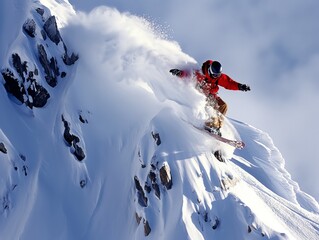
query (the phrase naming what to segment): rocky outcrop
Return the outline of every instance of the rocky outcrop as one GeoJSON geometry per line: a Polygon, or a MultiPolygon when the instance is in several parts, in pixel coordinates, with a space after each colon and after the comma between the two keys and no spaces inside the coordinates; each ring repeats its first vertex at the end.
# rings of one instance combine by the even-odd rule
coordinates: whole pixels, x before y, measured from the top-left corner
{"type": "Polygon", "coordinates": [[[24,103],[24,96],[26,93],[26,92],[22,83],[16,78],[11,70],[7,69],[3,69],[1,72],[4,80],[5,80],[4,86],[7,92],[13,95],[18,100],[22,103],[24,103]]]}
{"type": "Polygon", "coordinates": [[[29,72],[29,75],[27,80],[31,83],[27,90],[28,96],[31,97],[32,101],[33,102],[30,101],[29,100],[27,105],[32,108],[32,107],[41,108],[45,106],[47,102],[50,97],[50,95],[46,89],[41,85],[33,78],[34,74],[31,72],[29,72]]]}
{"type": "Polygon", "coordinates": [[[64,53],[62,57],[64,63],[69,66],[69,65],[73,65],[78,59],[79,58],[77,54],[73,53],[69,54],[68,51],[67,47],[63,41],[58,28],[57,25],[55,16],[50,16],[46,21],[43,28],[44,29],[44,33],[41,34],[46,38],[46,36],[53,42],[57,45],[61,42],[63,43],[64,53]]]}
{"type": "Polygon", "coordinates": [[[12,54],[12,62],[13,66],[16,70],[18,74],[22,79],[24,82],[25,80],[25,75],[27,75],[27,62],[25,61],[22,62],[20,57],[17,53],[13,53],[15,54],[12,54]]]}
{"type": "Polygon", "coordinates": [[[25,23],[23,24],[23,28],[24,32],[30,36],[30,37],[34,38],[36,35],[36,24],[34,20],[32,19],[27,19],[25,23]]]}
{"type": "Polygon", "coordinates": [[[57,25],[55,16],[50,16],[45,22],[43,28],[50,40],[56,44],[57,46],[62,40],[62,39],[59,31],[57,25]]]}
{"type": "Polygon", "coordinates": [[[12,56],[12,64],[17,74],[17,76],[13,73],[14,71],[8,68],[4,69],[1,71],[3,78],[5,81],[4,86],[7,92],[12,95],[19,101],[23,104],[23,103],[27,106],[31,108],[35,107],[39,108],[44,107],[50,97],[50,95],[46,89],[41,85],[37,81],[34,77],[38,75],[38,71],[36,68],[32,71],[28,71],[29,67],[27,62],[21,60],[20,56],[15,52],[12,56]]]}
{"type": "Polygon", "coordinates": [[[44,12],[45,13],[44,9],[38,7],[37,9],[36,7],[36,11],[39,15],[43,16],[44,12]]]}
{"type": "MultiPolygon", "coordinates": [[[[16,199],[15,193],[22,190],[23,188],[19,188],[20,183],[22,185],[26,177],[31,174],[28,164],[27,158],[24,154],[19,154],[18,151],[9,139],[1,129],[0,132],[0,162],[1,178],[0,203],[0,217],[8,216],[17,204],[16,199]]],[[[22,194],[24,192],[19,192],[22,194]]]]}
{"type": "MultiPolygon", "coordinates": [[[[30,43],[25,45],[30,47],[24,52],[34,52],[26,57],[27,61],[21,58],[22,55],[17,52],[12,53],[12,59],[8,59],[8,66],[1,69],[1,73],[4,80],[4,86],[7,92],[16,98],[19,102],[23,103],[28,107],[32,109],[33,107],[40,108],[46,105],[50,95],[46,83],[51,87],[56,87],[60,79],[67,77],[67,72],[59,70],[75,63],[79,58],[77,54],[69,52],[62,38],[58,28],[55,16],[46,16],[50,13],[41,8],[34,9],[35,18],[30,17],[23,23],[22,30],[25,36],[30,43]]],[[[82,156],[81,150],[76,143],[74,147],[78,155],[82,156]]]]}
{"type": "Polygon", "coordinates": [[[157,146],[159,146],[161,143],[161,139],[159,133],[153,132],[151,132],[152,136],[155,141],[157,146]]]}
{"type": "Polygon", "coordinates": [[[148,236],[151,232],[151,228],[149,223],[146,219],[141,217],[142,216],[137,215],[139,214],[135,212],[135,216],[137,224],[140,225],[140,224],[143,218],[144,234],[144,236],[148,236]]]}
{"type": "MultiPolygon", "coordinates": [[[[150,160],[149,157],[145,158],[143,155],[145,152],[148,157],[150,149],[145,149],[144,151],[138,148],[137,155],[137,159],[140,164],[141,162],[140,174],[138,174],[139,178],[135,175],[134,180],[135,187],[136,197],[134,201],[138,203],[136,207],[135,215],[137,223],[143,227],[144,235],[145,236],[151,235],[151,228],[156,227],[151,225],[151,224],[148,220],[148,216],[152,215],[152,211],[162,211],[157,207],[163,205],[163,203],[159,201],[165,201],[165,197],[169,194],[168,192],[173,186],[173,182],[171,170],[168,162],[163,160],[162,157],[157,155],[156,152],[160,149],[158,148],[162,143],[162,141],[159,133],[155,131],[152,131],[151,134],[152,139],[149,140],[154,141],[154,151],[153,155],[150,160]],[[141,224],[143,221],[143,225],[141,224]]],[[[151,137],[148,134],[147,137],[151,137]]]]}
{"type": "Polygon", "coordinates": [[[0,142],[0,152],[3,152],[1,153],[7,154],[7,150],[3,142],[0,142]]]}
{"type": "Polygon", "coordinates": [[[172,182],[172,178],[170,168],[167,162],[164,162],[162,166],[159,171],[160,175],[161,182],[168,190],[172,188],[173,183],[172,182]]]}
{"type": "Polygon", "coordinates": [[[74,64],[79,58],[79,56],[77,54],[73,53],[72,52],[70,56],[69,57],[68,51],[66,46],[64,44],[64,48],[65,52],[62,58],[64,63],[69,66],[74,64]]]}
{"type": "Polygon", "coordinates": [[[87,180],[86,179],[82,179],[81,181],[80,179],[80,187],[83,188],[86,186],[87,182],[87,180]]]}
{"type": "Polygon", "coordinates": [[[137,176],[135,176],[134,179],[135,187],[137,192],[137,196],[138,202],[142,207],[147,207],[148,202],[148,198],[146,197],[143,189],[137,176]]]}
{"type": "Polygon", "coordinates": [[[45,78],[47,82],[51,87],[55,87],[57,84],[57,78],[60,74],[56,59],[53,56],[49,61],[47,55],[45,48],[41,43],[39,46],[38,44],[38,52],[39,60],[44,70],[45,74],[45,78]]]}
{"type": "Polygon", "coordinates": [[[144,230],[144,235],[147,236],[151,233],[151,229],[148,221],[144,219],[143,218],[144,230]]]}
{"type": "Polygon", "coordinates": [[[80,138],[77,136],[71,133],[70,123],[69,122],[65,120],[64,116],[62,114],[62,120],[64,127],[64,134],[63,132],[64,139],[68,147],[69,146],[71,149],[71,151],[77,159],[78,161],[82,161],[86,156],[85,157],[85,153],[81,146],[79,145],[80,141],[80,138]]]}
{"type": "Polygon", "coordinates": [[[148,177],[151,182],[152,189],[154,190],[155,194],[155,195],[159,200],[160,198],[160,190],[158,182],[157,184],[157,179],[156,174],[155,172],[151,170],[148,176],[148,177]]]}

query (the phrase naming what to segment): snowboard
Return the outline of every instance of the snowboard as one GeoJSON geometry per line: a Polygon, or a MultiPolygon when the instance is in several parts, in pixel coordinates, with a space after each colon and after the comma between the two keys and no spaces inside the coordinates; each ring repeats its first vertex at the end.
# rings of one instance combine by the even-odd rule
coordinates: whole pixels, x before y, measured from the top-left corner
{"type": "Polygon", "coordinates": [[[213,137],[217,140],[227,144],[238,149],[243,149],[245,147],[245,143],[243,141],[235,140],[228,139],[218,135],[203,128],[197,127],[198,126],[193,126],[197,129],[203,132],[208,134],[213,137]]]}

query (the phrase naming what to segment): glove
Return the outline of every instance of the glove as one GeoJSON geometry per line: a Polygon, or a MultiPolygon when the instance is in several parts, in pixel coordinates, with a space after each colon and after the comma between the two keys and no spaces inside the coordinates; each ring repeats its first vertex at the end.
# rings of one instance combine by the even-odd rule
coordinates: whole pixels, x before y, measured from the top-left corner
{"type": "Polygon", "coordinates": [[[240,82],[238,86],[239,90],[244,91],[250,91],[251,89],[249,88],[251,87],[245,84],[240,84],[240,82]]]}
{"type": "Polygon", "coordinates": [[[178,69],[172,69],[169,71],[172,75],[181,76],[182,75],[182,71],[178,69]]]}

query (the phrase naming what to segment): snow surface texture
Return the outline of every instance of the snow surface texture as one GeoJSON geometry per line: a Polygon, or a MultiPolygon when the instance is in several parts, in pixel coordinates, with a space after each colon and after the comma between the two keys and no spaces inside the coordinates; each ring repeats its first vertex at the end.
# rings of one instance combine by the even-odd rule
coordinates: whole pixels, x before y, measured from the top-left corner
{"type": "MultiPolygon", "coordinates": [[[[87,14],[75,12],[67,1],[42,0],[38,1],[27,1],[6,0],[1,3],[1,15],[6,21],[1,22],[1,31],[7,33],[1,37],[1,69],[12,66],[11,55],[16,52],[26,61],[41,66],[34,50],[37,44],[44,43],[51,55],[56,57],[61,69],[67,73],[65,78],[58,78],[57,87],[51,87],[43,80],[39,80],[51,95],[45,107],[31,109],[17,101],[0,86],[0,105],[1,109],[0,126],[0,197],[2,204],[0,211],[0,239],[203,239],[319,239],[319,205],[312,197],[301,191],[284,167],[284,160],[268,135],[253,127],[234,120],[227,120],[222,131],[224,137],[241,138],[246,144],[245,150],[238,150],[217,141],[191,126],[202,124],[207,117],[204,96],[197,92],[191,79],[183,81],[167,73],[170,68],[187,65],[196,67],[196,61],[182,52],[177,42],[166,41],[160,30],[144,19],[106,7],[100,7],[87,14]],[[43,19],[55,14],[65,44],[80,56],[75,65],[64,66],[60,58],[64,46],[43,39],[38,28],[34,39],[23,32],[22,26],[28,18],[37,18],[36,8],[44,9],[43,19]],[[81,161],[74,154],[76,145],[69,146],[64,137],[66,126],[86,155],[81,161]],[[221,150],[228,160],[224,163],[217,160],[213,154],[214,150],[221,150]],[[172,182],[165,183],[162,171],[163,166],[169,174],[165,177],[172,182]]],[[[43,68],[39,67],[39,75],[44,78],[43,68]]]]}

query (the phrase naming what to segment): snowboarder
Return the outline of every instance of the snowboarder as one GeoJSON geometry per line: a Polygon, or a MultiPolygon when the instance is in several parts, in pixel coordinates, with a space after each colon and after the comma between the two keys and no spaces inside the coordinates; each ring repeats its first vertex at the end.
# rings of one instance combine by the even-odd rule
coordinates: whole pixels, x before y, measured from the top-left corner
{"type": "Polygon", "coordinates": [[[227,89],[232,90],[250,91],[250,86],[236,82],[226,74],[222,73],[222,66],[219,61],[207,60],[202,65],[201,70],[197,69],[193,71],[176,69],[171,69],[169,72],[172,74],[182,78],[186,77],[190,77],[195,75],[197,82],[196,88],[204,93],[207,98],[207,105],[218,111],[216,116],[212,116],[205,124],[205,128],[220,135],[221,135],[220,130],[223,120],[228,108],[227,104],[218,96],[219,85],[227,89]]]}

